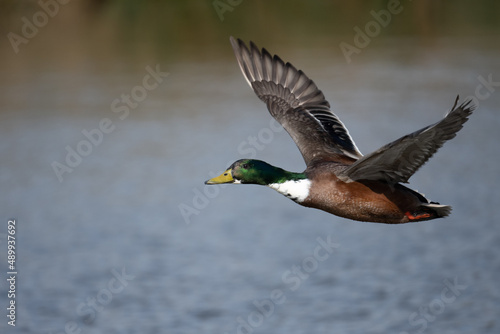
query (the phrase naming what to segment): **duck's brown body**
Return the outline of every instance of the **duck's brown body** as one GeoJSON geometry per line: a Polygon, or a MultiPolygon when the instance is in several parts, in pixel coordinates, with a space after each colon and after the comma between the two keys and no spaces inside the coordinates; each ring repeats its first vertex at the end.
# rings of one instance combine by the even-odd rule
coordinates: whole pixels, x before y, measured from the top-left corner
{"type": "Polygon", "coordinates": [[[428,220],[444,216],[450,212],[450,207],[429,202],[424,196],[400,184],[391,184],[380,181],[363,181],[345,182],[339,179],[333,172],[329,172],[331,166],[327,164],[323,166],[316,166],[307,176],[312,181],[308,197],[300,204],[304,206],[323,210],[332,214],[353,220],[395,224],[428,220]]]}

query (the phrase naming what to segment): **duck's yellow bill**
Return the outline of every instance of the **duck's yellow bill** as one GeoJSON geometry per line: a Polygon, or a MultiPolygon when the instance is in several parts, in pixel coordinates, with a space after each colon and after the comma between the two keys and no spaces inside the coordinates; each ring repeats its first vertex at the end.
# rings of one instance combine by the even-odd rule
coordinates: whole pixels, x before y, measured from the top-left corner
{"type": "Polygon", "coordinates": [[[218,176],[206,181],[205,184],[209,185],[214,184],[232,183],[235,181],[234,180],[231,173],[231,169],[227,169],[225,172],[218,176]]]}

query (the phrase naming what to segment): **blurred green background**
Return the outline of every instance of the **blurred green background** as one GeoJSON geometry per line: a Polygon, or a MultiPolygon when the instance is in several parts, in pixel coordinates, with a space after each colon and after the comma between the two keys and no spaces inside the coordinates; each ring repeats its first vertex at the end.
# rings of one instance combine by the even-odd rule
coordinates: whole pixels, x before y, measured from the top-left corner
{"type": "MultiPolygon", "coordinates": [[[[210,59],[233,56],[227,50],[227,41],[229,34],[245,39],[257,40],[264,45],[301,45],[305,48],[321,43],[331,48],[333,57],[341,52],[338,46],[342,41],[352,41],[355,26],[362,27],[373,18],[369,12],[387,8],[388,1],[355,0],[351,1],[248,1],[244,0],[192,1],[160,1],[106,0],[70,1],[66,4],[48,0],[42,3],[57,11],[29,42],[21,45],[19,54],[15,54],[12,47],[3,38],[2,64],[27,64],[38,61],[43,61],[53,65],[82,66],[91,59],[98,63],[120,61],[124,59],[149,60],[154,57],[163,61],[174,61],[196,59],[210,59]]],[[[403,10],[392,18],[391,23],[382,29],[379,36],[373,41],[373,45],[381,44],[385,38],[417,37],[418,43],[435,43],[437,38],[445,36],[460,38],[491,39],[491,43],[498,44],[500,5],[498,1],[488,0],[474,3],[466,0],[452,1],[421,0],[417,1],[396,1],[403,10]]],[[[20,34],[23,25],[22,16],[33,22],[33,16],[43,8],[37,1],[19,1],[3,0],[0,5],[1,35],[5,36],[10,32],[20,34]]]]}

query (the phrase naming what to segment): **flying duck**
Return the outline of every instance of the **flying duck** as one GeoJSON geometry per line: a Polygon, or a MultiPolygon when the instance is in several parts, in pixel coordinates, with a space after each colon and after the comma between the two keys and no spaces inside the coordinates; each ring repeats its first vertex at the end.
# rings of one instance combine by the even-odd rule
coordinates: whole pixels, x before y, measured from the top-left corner
{"type": "Polygon", "coordinates": [[[453,139],[476,107],[468,100],[458,106],[458,96],[452,108],[442,120],[398,139],[367,155],[362,155],[342,122],[330,109],[330,105],[316,85],[302,72],[289,63],[285,63],[276,55],[272,56],[266,49],[259,50],[253,42],[247,47],[241,39],[229,38],[243,75],[256,94],[267,106],[270,113],[290,135],[298,147],[306,163],[306,170],[297,174],[255,159],[242,159],[235,162],[220,175],[205,182],[208,185],[227,183],[256,184],[268,186],[303,206],[319,209],[338,216],[359,221],[395,224],[423,221],[448,216],[452,207],[430,201],[421,194],[402,185],[448,140],[453,139]]]}

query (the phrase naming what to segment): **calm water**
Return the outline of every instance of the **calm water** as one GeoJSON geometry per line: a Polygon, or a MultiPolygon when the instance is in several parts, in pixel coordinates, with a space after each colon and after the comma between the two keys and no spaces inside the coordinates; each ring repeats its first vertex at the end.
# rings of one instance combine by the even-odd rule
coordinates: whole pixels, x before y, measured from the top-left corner
{"type": "MultiPolygon", "coordinates": [[[[367,153],[400,136],[436,121],[451,107],[456,96],[481,95],[478,108],[462,131],[411,179],[410,186],[425,193],[430,199],[454,206],[451,218],[397,226],[354,222],[300,206],[265,187],[249,186],[204,187],[204,181],[241,157],[255,157],[296,172],[305,168],[301,156],[289,136],[275,127],[263,104],[254,96],[240,74],[235,61],[158,63],[161,71],[170,73],[152,90],[140,88],[154,61],[134,70],[83,68],[77,70],[38,68],[27,80],[6,71],[1,88],[3,105],[0,120],[1,184],[0,204],[3,220],[17,218],[18,275],[17,286],[17,325],[14,332],[2,315],[0,332],[19,333],[379,333],[498,333],[500,306],[500,228],[496,209],[500,201],[498,171],[500,86],[476,88],[490,76],[494,82],[500,81],[500,60],[497,50],[477,45],[462,48],[456,40],[446,41],[407,55],[397,39],[352,66],[340,58],[331,58],[330,49],[298,50],[281,56],[307,72],[324,92],[335,111],[347,126],[361,151],[367,153]],[[132,104],[112,102],[124,94],[136,94],[132,104]],[[53,162],[66,166],[57,177],[53,162]],[[65,160],[71,150],[83,152],[80,158],[73,156],[65,160]]],[[[6,306],[6,279],[0,283],[2,305],[6,306]]],[[[2,223],[1,245],[5,245],[6,231],[2,223]]],[[[8,271],[2,254],[0,273],[8,271]]]]}

